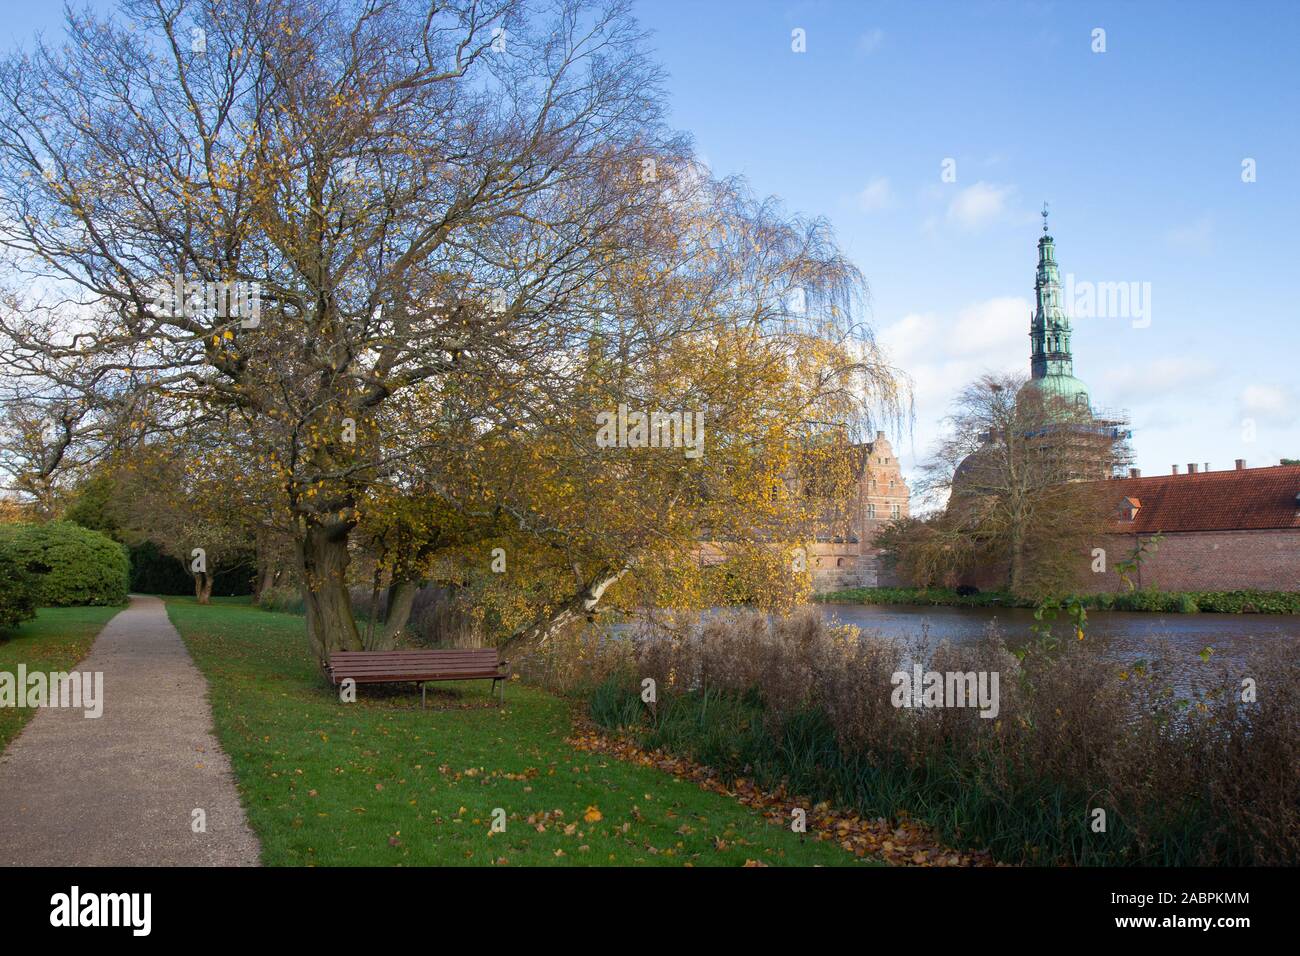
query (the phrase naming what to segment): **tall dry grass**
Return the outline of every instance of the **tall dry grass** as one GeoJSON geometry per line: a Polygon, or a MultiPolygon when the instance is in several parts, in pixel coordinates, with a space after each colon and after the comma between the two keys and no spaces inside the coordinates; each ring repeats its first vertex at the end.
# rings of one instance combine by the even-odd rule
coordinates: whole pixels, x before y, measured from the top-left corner
{"type": "Polygon", "coordinates": [[[1041,642],[1015,653],[996,632],[973,644],[926,649],[827,625],[814,608],[782,619],[746,611],[644,624],[618,639],[589,630],[567,636],[520,662],[528,677],[554,689],[585,699],[599,724],[631,730],[647,744],[686,753],[729,774],[788,784],[795,792],[856,807],[866,814],[923,817],[954,842],[988,848],[1012,862],[1092,864],[1279,864],[1300,862],[1300,664],[1289,647],[1262,647],[1245,668],[1258,685],[1256,701],[1243,701],[1240,677],[1208,663],[1193,679],[1176,680],[1162,659],[1126,667],[1105,659],[1092,641],[1041,642]],[[977,708],[902,708],[893,706],[891,675],[917,661],[928,671],[998,672],[1000,709],[995,720],[981,717],[977,708]],[[657,699],[653,707],[641,700],[644,678],[654,679],[657,699]],[[1096,830],[1096,810],[1105,810],[1105,831],[1096,830]]]}

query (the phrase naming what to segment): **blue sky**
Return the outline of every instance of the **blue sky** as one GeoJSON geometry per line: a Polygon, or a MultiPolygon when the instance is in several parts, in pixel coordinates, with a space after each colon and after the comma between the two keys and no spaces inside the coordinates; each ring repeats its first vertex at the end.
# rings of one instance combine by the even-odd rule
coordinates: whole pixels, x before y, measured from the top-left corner
{"type": "Polygon", "coordinates": [[[916,381],[917,427],[895,445],[908,470],[931,444],[955,389],[985,369],[1028,370],[1028,325],[1042,201],[1047,199],[1062,272],[1082,282],[1150,283],[1149,316],[1075,318],[1075,368],[1098,404],[1130,411],[1138,466],[1151,475],[1191,461],[1228,469],[1237,457],[1257,466],[1300,455],[1300,313],[1292,287],[1300,245],[1300,134],[1300,4],[1163,2],[686,2],[642,0],[637,7],[669,72],[675,124],[691,131],[715,173],[746,175],[756,190],[781,196],[793,210],[827,217],[873,289],[872,321],[886,347],[916,381]],[[941,182],[941,163],[956,159],[956,183],[941,182]],[[807,52],[791,51],[791,30],[805,30],[807,52]],[[1242,183],[1242,160],[1255,159],[1256,182],[1242,183]],[[1105,53],[1093,53],[1093,29],[1105,29],[1105,53]]]}
{"type": "MultiPolygon", "coordinates": [[[[1132,283],[1151,292],[1144,315],[1075,317],[1075,370],[1099,405],[1126,409],[1132,416],[1137,464],[1147,474],[1167,473],[1174,462],[1276,464],[1279,457],[1300,457],[1300,309],[1291,286],[1300,249],[1300,66],[1300,2],[987,2],[959,0],[772,2],[757,0],[638,0],[637,11],[669,73],[673,122],[690,133],[716,174],[744,174],[758,193],[779,195],[793,211],[826,217],[872,287],[872,323],[893,358],[916,382],[916,425],[894,443],[909,474],[933,442],[955,389],[985,370],[1026,370],[1040,206],[1047,199],[1062,273],[1082,283],[1132,283]],[[794,29],[804,30],[807,52],[792,52],[794,29]],[[1245,159],[1255,160],[1256,182],[1241,181],[1245,159]],[[945,159],[955,160],[955,183],[940,177],[945,159]],[[1105,52],[1093,52],[1097,28],[1105,31],[1105,52]]],[[[6,47],[61,25],[58,7],[40,2],[7,10],[0,37],[6,47]]]]}

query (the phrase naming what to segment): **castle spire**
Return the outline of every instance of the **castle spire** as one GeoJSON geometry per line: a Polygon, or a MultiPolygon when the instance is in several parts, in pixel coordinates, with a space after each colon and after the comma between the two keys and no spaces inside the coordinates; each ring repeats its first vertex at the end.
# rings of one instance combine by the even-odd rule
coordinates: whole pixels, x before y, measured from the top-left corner
{"type": "Polygon", "coordinates": [[[1031,373],[1033,378],[1039,379],[1051,374],[1072,376],[1073,370],[1070,340],[1071,329],[1068,317],[1064,312],[1058,264],[1055,258],[1053,237],[1047,232],[1047,204],[1044,202],[1043,217],[1044,232],[1038,243],[1038,261],[1035,285],[1035,310],[1031,324],[1031,373]]]}
{"type": "Polygon", "coordinates": [[[1065,399],[1072,405],[1087,405],[1089,401],[1085,385],[1073,376],[1073,362],[1071,346],[1072,327],[1065,311],[1058,264],[1055,257],[1054,240],[1048,231],[1048,205],[1045,201],[1041,214],[1043,218],[1043,233],[1038,242],[1038,260],[1035,284],[1035,310],[1031,320],[1031,380],[1046,392],[1065,399]]]}

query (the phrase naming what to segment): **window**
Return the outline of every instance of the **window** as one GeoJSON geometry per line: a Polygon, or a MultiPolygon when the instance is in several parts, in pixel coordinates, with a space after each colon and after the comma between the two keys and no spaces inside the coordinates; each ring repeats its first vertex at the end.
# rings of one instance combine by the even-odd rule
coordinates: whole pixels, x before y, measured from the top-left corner
{"type": "Polygon", "coordinates": [[[875,509],[875,505],[869,503],[867,506],[867,518],[876,518],[875,509]]]}
{"type": "Polygon", "coordinates": [[[837,567],[843,567],[844,565],[844,559],[842,558],[838,558],[837,561],[837,567]]]}
{"type": "Polygon", "coordinates": [[[897,519],[901,516],[901,512],[900,505],[896,504],[891,504],[891,518],[897,519]]]}

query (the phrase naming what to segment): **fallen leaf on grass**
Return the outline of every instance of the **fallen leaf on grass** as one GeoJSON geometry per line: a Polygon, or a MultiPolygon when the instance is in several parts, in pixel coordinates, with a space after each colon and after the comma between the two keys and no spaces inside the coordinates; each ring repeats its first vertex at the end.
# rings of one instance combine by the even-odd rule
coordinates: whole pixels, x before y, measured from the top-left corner
{"type": "MultiPolygon", "coordinates": [[[[790,805],[812,805],[807,818],[809,835],[816,839],[832,841],[856,858],[872,855],[895,865],[960,867],[996,865],[987,851],[960,851],[945,846],[931,830],[905,818],[892,823],[882,818],[864,819],[857,813],[838,811],[825,801],[815,803],[787,792],[783,785],[766,792],[748,778],[739,778],[726,785],[713,769],[660,750],[646,751],[627,736],[609,736],[581,719],[568,742],[580,751],[606,754],[634,764],[651,767],[696,784],[702,789],[734,798],[743,804],[761,812],[773,825],[785,827],[790,805]]],[[[635,805],[630,812],[635,820],[642,820],[641,810],[635,805]]],[[[715,836],[715,846],[719,851],[728,845],[726,841],[715,836]]],[[[735,844],[747,843],[730,832],[726,835],[735,844]]],[[[767,865],[752,860],[745,865],[767,865]]],[[[656,854],[660,851],[647,847],[648,852],[656,854]]]]}

